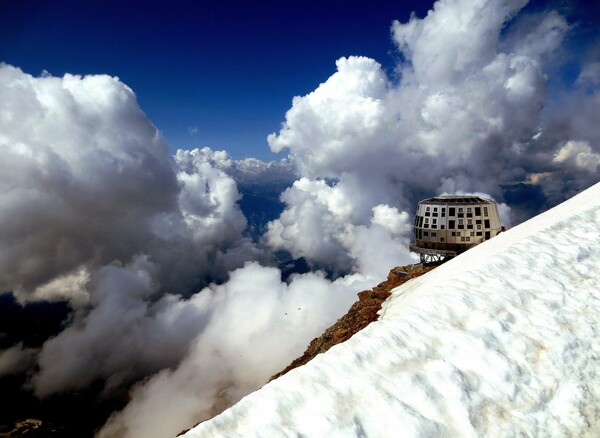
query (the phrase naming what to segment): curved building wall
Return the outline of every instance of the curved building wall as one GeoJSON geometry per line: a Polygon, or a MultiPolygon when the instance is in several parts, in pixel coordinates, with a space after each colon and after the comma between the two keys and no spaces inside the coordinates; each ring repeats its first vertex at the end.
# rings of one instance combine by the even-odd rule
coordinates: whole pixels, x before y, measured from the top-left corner
{"type": "Polygon", "coordinates": [[[451,251],[458,253],[462,252],[477,244],[496,236],[502,228],[496,204],[491,200],[479,197],[457,196],[442,196],[424,200],[419,202],[414,222],[414,236],[415,244],[411,247],[434,250],[451,251]]]}

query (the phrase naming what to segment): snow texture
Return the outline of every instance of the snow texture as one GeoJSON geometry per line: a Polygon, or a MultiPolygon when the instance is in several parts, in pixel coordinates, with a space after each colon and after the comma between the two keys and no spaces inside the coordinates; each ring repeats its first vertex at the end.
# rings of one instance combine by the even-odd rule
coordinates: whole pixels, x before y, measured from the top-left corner
{"type": "Polygon", "coordinates": [[[266,385],[217,417],[199,425],[186,434],[186,438],[219,436],[238,437],[283,437],[316,436],[338,437],[367,436],[552,436],[600,436],[600,187],[600,183],[562,204],[478,246],[432,271],[395,289],[383,307],[379,319],[349,340],[320,355],[311,362],[266,385]]]}

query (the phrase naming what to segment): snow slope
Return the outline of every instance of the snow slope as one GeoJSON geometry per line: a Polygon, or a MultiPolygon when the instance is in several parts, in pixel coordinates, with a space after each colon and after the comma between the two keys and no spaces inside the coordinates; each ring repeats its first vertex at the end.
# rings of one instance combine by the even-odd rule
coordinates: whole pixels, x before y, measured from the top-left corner
{"type": "Polygon", "coordinates": [[[218,416],[189,431],[185,437],[262,437],[495,436],[600,436],[600,183],[553,209],[475,248],[430,272],[397,288],[382,309],[380,320],[372,324],[348,341],[333,348],[307,364],[268,384],[218,416]]]}

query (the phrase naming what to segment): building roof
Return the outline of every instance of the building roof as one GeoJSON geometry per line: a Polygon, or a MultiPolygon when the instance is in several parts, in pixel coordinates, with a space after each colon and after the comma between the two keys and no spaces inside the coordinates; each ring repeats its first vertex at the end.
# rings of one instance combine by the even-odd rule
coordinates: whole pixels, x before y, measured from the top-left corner
{"type": "Polygon", "coordinates": [[[452,195],[443,195],[435,197],[426,199],[419,202],[419,204],[423,203],[434,204],[478,204],[489,203],[494,202],[489,199],[476,196],[452,195]]]}

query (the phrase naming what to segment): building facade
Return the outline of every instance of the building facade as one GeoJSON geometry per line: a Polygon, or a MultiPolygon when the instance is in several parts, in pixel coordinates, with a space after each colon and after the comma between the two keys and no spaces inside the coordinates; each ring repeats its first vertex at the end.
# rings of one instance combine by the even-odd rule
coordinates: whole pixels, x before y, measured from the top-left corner
{"type": "Polygon", "coordinates": [[[430,262],[457,255],[476,245],[497,235],[502,229],[496,203],[490,199],[474,196],[440,196],[419,201],[414,222],[414,241],[410,246],[410,250],[420,254],[422,262],[430,262]]]}

